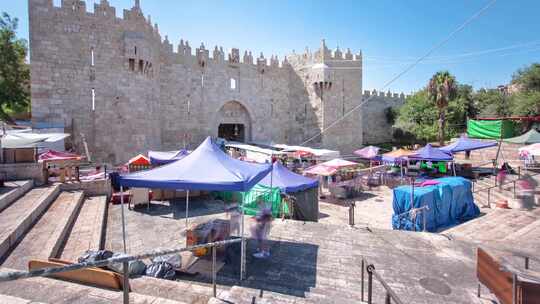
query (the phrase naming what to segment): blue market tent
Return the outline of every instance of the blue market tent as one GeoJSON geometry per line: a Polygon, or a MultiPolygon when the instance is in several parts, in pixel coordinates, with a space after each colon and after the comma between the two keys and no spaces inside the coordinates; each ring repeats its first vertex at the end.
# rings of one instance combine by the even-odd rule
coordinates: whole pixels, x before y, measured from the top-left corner
{"type": "Polygon", "coordinates": [[[120,186],[168,189],[202,190],[215,191],[248,191],[271,171],[271,164],[258,164],[250,163],[238,160],[231,157],[225,153],[216,145],[208,137],[200,146],[191,153],[180,160],[151,170],[143,171],[122,175],[118,178],[120,186]]]}
{"type": "Polygon", "coordinates": [[[150,163],[155,166],[159,166],[167,164],[181,159],[188,155],[189,153],[187,150],[183,149],[182,150],[176,151],[150,151],[148,152],[148,156],[150,160],[150,163]]]}
{"type": "Polygon", "coordinates": [[[426,146],[420,149],[413,154],[407,157],[410,159],[416,160],[437,161],[450,161],[454,160],[452,155],[437,148],[432,147],[429,143],[426,146]]]}
{"type": "Polygon", "coordinates": [[[448,177],[436,179],[439,183],[435,185],[423,187],[418,187],[404,186],[398,187],[393,190],[393,207],[394,213],[392,217],[392,223],[393,229],[420,231],[423,227],[424,215],[425,213],[426,230],[430,232],[435,232],[438,228],[459,224],[476,217],[480,214],[479,208],[474,203],[471,188],[471,182],[461,177],[448,177]],[[410,211],[425,206],[428,208],[426,212],[418,212],[415,217],[410,211]],[[411,203],[411,191],[414,198],[411,203]]]}
{"type": "MultiPolygon", "coordinates": [[[[234,159],[225,153],[207,137],[205,141],[191,153],[182,159],[154,169],[119,176],[119,182],[122,191],[124,186],[165,189],[187,189],[186,202],[186,230],[188,226],[189,194],[189,190],[228,191],[248,191],[270,172],[273,167],[269,164],[253,164],[234,159]]],[[[123,199],[121,195],[122,209],[123,237],[125,245],[125,233],[123,199]]],[[[241,255],[241,265],[245,265],[245,246],[242,246],[241,255]]],[[[244,238],[244,220],[242,211],[241,230],[242,243],[244,238]]],[[[240,270],[242,280],[244,270],[240,270]]]]}
{"type": "Polygon", "coordinates": [[[465,137],[460,137],[458,140],[446,146],[440,148],[441,151],[448,153],[454,153],[474,150],[487,148],[497,146],[497,142],[491,141],[484,141],[476,140],[465,137]]]}
{"type": "Polygon", "coordinates": [[[280,191],[294,197],[294,206],[291,211],[293,212],[293,217],[298,220],[311,221],[318,221],[319,217],[318,190],[318,181],[315,179],[308,178],[290,171],[279,162],[275,162],[273,166],[273,171],[264,178],[259,184],[260,185],[268,187],[278,187],[280,191]]]}
{"type": "Polygon", "coordinates": [[[318,181],[315,179],[308,178],[301,175],[295,173],[291,171],[285,167],[279,162],[275,162],[273,165],[273,171],[264,177],[260,182],[260,184],[270,187],[279,187],[282,192],[287,193],[292,193],[302,191],[311,188],[318,188],[318,181]]]}

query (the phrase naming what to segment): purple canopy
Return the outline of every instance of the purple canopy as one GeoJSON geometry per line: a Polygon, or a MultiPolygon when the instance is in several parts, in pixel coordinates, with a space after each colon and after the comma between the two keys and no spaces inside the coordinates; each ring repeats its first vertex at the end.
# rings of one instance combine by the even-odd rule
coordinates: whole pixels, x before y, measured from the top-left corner
{"type": "Polygon", "coordinates": [[[365,159],[380,159],[380,155],[379,157],[378,155],[380,148],[378,147],[372,146],[368,146],[361,149],[354,151],[353,153],[358,156],[365,159]]]}
{"type": "Polygon", "coordinates": [[[188,150],[182,149],[182,150],[176,151],[164,151],[166,152],[158,151],[150,151],[149,150],[148,155],[150,159],[150,163],[153,165],[162,165],[170,163],[178,160],[183,158],[189,154],[188,150]]]}
{"type": "Polygon", "coordinates": [[[426,146],[419,150],[414,154],[413,154],[407,157],[410,159],[417,160],[440,161],[449,161],[453,160],[453,156],[452,155],[437,148],[432,147],[429,143],[426,146]]]}
{"type": "Polygon", "coordinates": [[[449,153],[455,153],[464,151],[468,151],[486,148],[497,146],[497,142],[491,141],[483,141],[470,139],[466,137],[462,136],[458,140],[451,144],[440,148],[441,151],[449,153]]]}
{"type": "Polygon", "coordinates": [[[179,160],[163,166],[150,170],[137,172],[119,176],[119,183],[121,186],[166,189],[203,190],[216,191],[248,191],[271,171],[271,164],[256,164],[244,162],[230,157],[211,141],[209,136],[201,145],[190,154],[179,160]]]}
{"type": "Polygon", "coordinates": [[[279,187],[282,192],[288,193],[292,193],[302,191],[306,189],[318,187],[318,181],[314,179],[308,178],[290,171],[279,162],[275,162],[273,166],[273,171],[264,177],[259,183],[265,186],[279,187]]]}

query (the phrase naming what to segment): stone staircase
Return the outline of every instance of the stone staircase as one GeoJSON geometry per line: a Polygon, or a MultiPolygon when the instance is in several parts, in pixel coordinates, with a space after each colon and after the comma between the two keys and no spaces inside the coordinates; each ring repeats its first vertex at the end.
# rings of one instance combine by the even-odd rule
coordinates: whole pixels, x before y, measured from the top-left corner
{"type": "Polygon", "coordinates": [[[62,249],[58,256],[61,260],[76,262],[81,255],[88,250],[96,250],[103,249],[106,225],[107,207],[107,200],[105,196],[98,196],[94,197],[89,197],[85,198],[68,236],[62,249]]]}
{"type": "Polygon", "coordinates": [[[0,258],[5,258],[7,253],[17,244],[27,231],[31,229],[33,225],[59,194],[60,190],[58,185],[51,185],[53,186],[33,188],[0,212],[0,258]]]}
{"type": "Polygon", "coordinates": [[[73,192],[61,192],[58,196],[52,203],[47,211],[42,215],[34,226],[23,236],[21,240],[11,252],[7,258],[1,265],[5,267],[23,270],[27,270],[28,260],[35,259],[47,259],[53,257],[57,257],[63,243],[82,203],[85,193],[78,191],[73,192]]]}

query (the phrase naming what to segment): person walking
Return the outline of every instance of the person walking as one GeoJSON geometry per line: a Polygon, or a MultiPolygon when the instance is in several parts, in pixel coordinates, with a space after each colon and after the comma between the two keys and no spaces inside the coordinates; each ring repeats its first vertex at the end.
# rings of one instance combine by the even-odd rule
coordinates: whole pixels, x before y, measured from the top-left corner
{"type": "Polygon", "coordinates": [[[257,215],[255,217],[255,224],[252,228],[252,234],[257,242],[257,252],[252,255],[256,258],[266,258],[270,257],[270,247],[267,238],[270,231],[272,218],[272,211],[268,208],[261,208],[257,215]]]}

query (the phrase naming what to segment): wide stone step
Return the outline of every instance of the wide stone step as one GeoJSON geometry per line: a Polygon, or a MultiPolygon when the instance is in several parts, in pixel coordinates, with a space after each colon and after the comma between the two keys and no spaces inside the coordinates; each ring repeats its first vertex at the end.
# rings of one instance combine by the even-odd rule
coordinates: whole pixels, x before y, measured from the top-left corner
{"type": "Polygon", "coordinates": [[[103,248],[106,220],[107,202],[105,196],[98,196],[96,197],[87,197],[84,201],[72,228],[60,254],[61,259],[68,261],[76,262],[78,258],[87,250],[98,250],[103,248]]]}
{"type": "MultiPolygon", "coordinates": [[[[213,289],[211,285],[190,282],[182,281],[173,281],[144,276],[141,277],[130,279],[130,284],[132,291],[142,295],[153,296],[176,301],[180,301],[191,304],[203,304],[209,301],[213,294],[213,289]]],[[[223,286],[219,286],[217,290],[224,290],[223,286]]]]}
{"type": "Polygon", "coordinates": [[[33,187],[33,180],[22,180],[24,181],[19,181],[5,182],[3,187],[0,188],[0,212],[5,209],[22,196],[27,192],[33,187]]]}
{"type": "MultiPolygon", "coordinates": [[[[123,303],[123,293],[120,291],[116,291],[59,280],[41,277],[36,277],[27,279],[0,283],[0,294],[16,297],[23,298],[31,303],[39,302],[43,303],[60,304],[70,304],[74,303],[81,304],[114,304],[123,303]]],[[[167,299],[161,297],[144,295],[134,292],[130,292],[130,303],[167,304],[191,304],[186,302],[167,299]]],[[[0,268],[0,272],[9,271],[13,271],[13,269],[0,268]]]]}
{"type": "Polygon", "coordinates": [[[63,243],[80,207],[84,197],[84,193],[79,191],[73,192],[62,192],[54,201],[49,208],[31,229],[25,234],[21,240],[12,251],[4,262],[3,267],[13,268],[23,270],[27,269],[28,261],[32,259],[47,259],[53,257],[57,257],[63,243]]]}
{"type": "Polygon", "coordinates": [[[477,232],[479,228],[486,223],[492,222],[494,220],[499,217],[504,217],[508,210],[495,210],[478,218],[474,219],[445,231],[444,234],[455,236],[461,236],[459,237],[467,236],[471,233],[477,232]]]}
{"type": "Polygon", "coordinates": [[[4,259],[6,255],[20,239],[32,226],[41,215],[57,197],[60,191],[59,184],[46,187],[40,187],[32,189],[0,213],[0,258],[4,259]]]}

